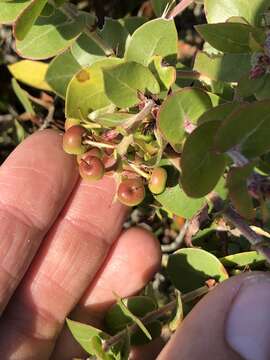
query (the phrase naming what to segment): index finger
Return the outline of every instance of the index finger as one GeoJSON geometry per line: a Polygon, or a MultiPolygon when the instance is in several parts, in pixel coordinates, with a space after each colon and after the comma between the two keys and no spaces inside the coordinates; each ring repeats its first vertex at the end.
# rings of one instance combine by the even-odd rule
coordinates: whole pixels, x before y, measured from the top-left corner
{"type": "Polygon", "coordinates": [[[30,264],[43,238],[59,214],[74,186],[77,179],[77,172],[74,159],[62,152],[62,136],[51,129],[33,134],[16,148],[0,168],[0,289],[0,316],[30,264]]]}

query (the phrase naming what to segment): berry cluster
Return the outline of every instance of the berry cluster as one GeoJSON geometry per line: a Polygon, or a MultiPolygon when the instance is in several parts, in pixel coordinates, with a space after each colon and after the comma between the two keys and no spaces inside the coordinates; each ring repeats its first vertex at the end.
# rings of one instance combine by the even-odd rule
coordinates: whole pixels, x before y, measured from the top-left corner
{"type": "MultiPolygon", "coordinates": [[[[114,175],[118,183],[117,197],[120,202],[128,206],[135,206],[141,203],[144,199],[146,194],[145,185],[148,185],[148,188],[152,194],[159,194],[163,192],[165,188],[167,179],[167,172],[165,168],[157,166],[147,166],[144,162],[144,153],[140,154],[133,142],[133,134],[121,133],[115,129],[109,129],[103,128],[98,132],[98,136],[94,137],[95,131],[90,130],[80,124],[80,121],[75,119],[67,119],[65,126],[65,133],[63,137],[63,147],[65,152],[69,154],[76,155],[80,174],[83,179],[87,181],[96,181],[102,179],[105,173],[114,175]]],[[[146,127],[149,127],[148,117],[146,123],[142,122],[140,132],[142,138],[146,127]]],[[[132,123],[132,128],[134,131],[134,123],[132,123]]],[[[141,143],[146,146],[148,143],[141,143]]]]}

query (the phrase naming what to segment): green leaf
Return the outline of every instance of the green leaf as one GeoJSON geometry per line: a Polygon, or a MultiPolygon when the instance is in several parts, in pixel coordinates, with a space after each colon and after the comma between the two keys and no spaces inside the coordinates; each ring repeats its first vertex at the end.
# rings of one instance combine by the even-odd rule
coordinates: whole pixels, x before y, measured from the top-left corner
{"type": "Polygon", "coordinates": [[[74,57],[78,63],[82,66],[89,66],[96,62],[105,58],[105,54],[103,50],[98,45],[95,41],[85,34],[84,33],[80,35],[80,36],[74,43],[71,48],[71,52],[74,57]]]}
{"type": "Polygon", "coordinates": [[[16,132],[16,135],[18,143],[20,143],[26,138],[27,134],[23,127],[18,120],[15,119],[14,123],[16,132]]]}
{"type": "Polygon", "coordinates": [[[122,125],[123,124],[129,119],[135,115],[127,113],[121,112],[116,112],[114,113],[102,114],[98,116],[93,120],[97,123],[100,124],[105,127],[112,128],[114,128],[122,125]]]}
{"type": "Polygon", "coordinates": [[[172,4],[172,0],[151,0],[151,3],[154,10],[155,14],[157,17],[161,17],[162,16],[164,11],[168,5],[170,5],[171,2],[172,4]]]}
{"type": "Polygon", "coordinates": [[[172,86],[176,79],[176,71],[174,67],[170,66],[166,66],[162,64],[162,60],[161,56],[155,56],[149,66],[150,69],[158,81],[160,86],[161,91],[165,91],[169,90],[171,86],[172,86]]]}
{"type": "Polygon", "coordinates": [[[161,330],[159,322],[154,321],[144,326],[139,318],[142,318],[147,314],[157,309],[156,303],[153,300],[153,299],[147,296],[134,296],[123,299],[120,303],[119,298],[117,304],[113,305],[111,309],[106,313],[105,320],[106,329],[113,335],[124,329],[129,325],[136,323],[141,330],[138,331],[131,335],[131,345],[141,345],[147,342],[151,339],[159,336],[161,330]]]}
{"type": "Polygon", "coordinates": [[[76,341],[77,341],[88,354],[94,355],[93,347],[91,343],[91,339],[94,337],[100,336],[103,334],[102,331],[90,325],[67,319],[67,321],[66,319],[67,325],[76,341]]]}
{"type": "Polygon", "coordinates": [[[200,198],[206,195],[213,190],[225,170],[226,162],[226,157],[222,154],[216,154],[213,150],[214,137],[220,125],[220,121],[211,121],[203,124],[193,131],[185,143],[181,159],[182,176],[181,181],[183,188],[187,195],[197,198],[200,198]]]}
{"type": "Polygon", "coordinates": [[[219,121],[221,122],[235,110],[240,105],[236,102],[232,102],[224,104],[223,104],[213,108],[205,112],[198,120],[198,125],[200,125],[206,122],[211,121],[219,121]]]}
{"type": "Polygon", "coordinates": [[[40,15],[45,6],[48,1],[49,0],[32,0],[30,4],[22,11],[16,20],[14,26],[14,36],[19,40],[23,40],[27,34],[30,30],[32,26],[40,15]]]}
{"type": "Polygon", "coordinates": [[[269,75],[268,73],[263,76],[259,78],[255,79],[250,79],[248,74],[245,76],[240,80],[238,84],[238,88],[237,88],[240,95],[240,96],[244,97],[248,97],[254,94],[257,100],[262,100],[269,99],[270,97],[270,73],[269,75]]]}
{"type": "Polygon", "coordinates": [[[102,347],[102,342],[101,338],[97,336],[93,336],[90,341],[92,351],[91,355],[94,355],[97,360],[114,360],[115,358],[114,356],[105,352],[102,347]]]}
{"type": "Polygon", "coordinates": [[[209,24],[197,25],[195,28],[206,41],[212,46],[216,49],[225,53],[247,53],[252,52],[250,45],[251,36],[260,39],[260,43],[263,44],[265,40],[265,31],[245,24],[235,23],[220,23],[218,24],[209,24]]]}
{"type": "Polygon", "coordinates": [[[106,43],[110,45],[110,47],[114,49],[117,56],[120,57],[124,56],[126,41],[129,35],[128,31],[121,20],[117,20],[109,18],[106,18],[105,21],[103,28],[99,31],[98,32],[102,38],[106,43]]]}
{"type": "Polygon", "coordinates": [[[18,16],[31,2],[31,0],[22,0],[17,2],[13,1],[5,2],[1,2],[0,21],[1,24],[10,24],[15,21],[18,16]]]}
{"type": "Polygon", "coordinates": [[[181,293],[176,289],[175,288],[176,298],[176,308],[175,313],[174,313],[172,318],[169,323],[169,328],[171,332],[177,331],[176,330],[182,322],[184,317],[182,300],[181,297],[181,293]]]}
{"type": "MultiPolygon", "coordinates": [[[[143,332],[149,340],[153,340],[152,339],[151,335],[145,326],[139,318],[131,312],[128,306],[128,303],[127,306],[121,298],[118,298],[117,303],[124,315],[131,319],[133,322],[137,324],[137,325],[143,332]]],[[[152,299],[151,300],[152,302],[152,299]]]]}
{"type": "Polygon", "coordinates": [[[13,77],[12,82],[12,87],[17,97],[23,106],[26,112],[30,114],[35,115],[35,112],[29,99],[27,95],[27,92],[21,88],[17,81],[13,77]]]}
{"type": "Polygon", "coordinates": [[[269,140],[270,136],[270,114],[269,109],[270,103],[269,99],[264,101],[260,101],[249,104],[245,104],[240,108],[227,117],[218,130],[215,139],[215,149],[220,152],[225,152],[237,145],[242,153],[249,158],[253,158],[262,155],[270,150],[270,144],[269,140]]]}
{"type": "Polygon", "coordinates": [[[206,111],[212,108],[211,100],[208,94],[201,89],[193,88],[185,88],[185,89],[175,92],[164,101],[160,109],[157,120],[159,129],[164,137],[177,152],[185,136],[185,123],[188,122],[196,123],[199,117],[206,111]]]}
{"type": "Polygon", "coordinates": [[[69,118],[82,118],[87,119],[89,113],[95,110],[103,108],[111,104],[111,102],[106,95],[104,90],[103,69],[121,63],[122,60],[115,58],[109,58],[97,62],[90,66],[83,69],[73,77],[68,86],[66,97],[66,116],[69,118]]]}
{"type": "Polygon", "coordinates": [[[250,251],[246,252],[230,255],[224,257],[219,259],[222,263],[225,266],[229,268],[242,268],[247,266],[252,267],[252,268],[265,262],[265,257],[257,252],[255,251],[250,251]]]}
{"type": "Polygon", "coordinates": [[[28,57],[34,59],[44,59],[52,57],[69,47],[76,39],[84,29],[87,19],[85,14],[81,14],[76,20],[69,20],[64,14],[57,9],[51,17],[39,17],[35,23],[22,41],[17,41],[16,46],[17,52],[23,57],[28,57]]]}
{"type": "Polygon", "coordinates": [[[230,82],[237,82],[245,75],[250,71],[251,65],[251,59],[250,54],[229,54],[209,55],[203,52],[199,51],[196,56],[195,60],[194,69],[195,70],[208,77],[212,80],[230,82]]]}
{"type": "Polygon", "coordinates": [[[71,79],[81,68],[79,64],[74,58],[69,49],[56,57],[52,60],[48,68],[46,75],[46,80],[55,93],[61,97],[65,98],[67,87],[71,79]]]}
{"type": "Polygon", "coordinates": [[[210,253],[204,250],[196,248],[183,248],[170,255],[168,260],[167,271],[169,277],[175,287],[181,292],[186,293],[194,290],[205,285],[205,280],[214,279],[219,282],[225,281],[228,277],[227,271],[219,260],[219,259],[210,253]]]}
{"type": "Polygon", "coordinates": [[[250,24],[260,26],[261,24],[262,16],[269,6],[269,0],[254,0],[250,1],[242,0],[205,0],[205,10],[208,23],[216,23],[225,22],[229,18],[234,16],[241,17],[245,18],[250,24]]]}
{"type": "Polygon", "coordinates": [[[164,207],[164,209],[173,214],[184,217],[184,218],[189,219],[199,211],[203,206],[206,202],[205,198],[198,199],[194,199],[187,196],[185,192],[180,188],[179,184],[172,187],[167,187],[164,192],[159,195],[154,196],[157,201],[164,207]]]}
{"type": "Polygon", "coordinates": [[[164,59],[169,62],[175,62],[176,58],[178,37],[174,22],[173,20],[160,19],[156,19],[146,23],[136,30],[133,34],[128,44],[125,55],[125,59],[128,61],[134,61],[146,66],[152,61],[152,57],[155,55],[161,56],[164,59]]]}
{"type": "Polygon", "coordinates": [[[109,99],[117,106],[121,108],[130,107],[137,105],[140,101],[138,97],[138,91],[145,93],[145,92],[149,92],[153,94],[157,94],[160,90],[159,85],[157,81],[154,76],[149,69],[140,64],[133,62],[127,62],[111,68],[103,68],[105,92],[109,99]]]}
{"type": "Polygon", "coordinates": [[[45,76],[48,68],[48,64],[42,62],[29,60],[21,60],[8,66],[8,68],[12,75],[18,80],[26,84],[27,85],[38,89],[51,91],[51,88],[45,80],[45,76]]]}
{"type": "Polygon", "coordinates": [[[238,213],[248,220],[254,219],[255,212],[252,199],[248,192],[247,186],[247,182],[248,178],[252,173],[254,169],[255,165],[253,162],[242,167],[231,168],[227,176],[227,184],[229,191],[229,196],[231,201],[233,205],[236,209],[238,213]]]}

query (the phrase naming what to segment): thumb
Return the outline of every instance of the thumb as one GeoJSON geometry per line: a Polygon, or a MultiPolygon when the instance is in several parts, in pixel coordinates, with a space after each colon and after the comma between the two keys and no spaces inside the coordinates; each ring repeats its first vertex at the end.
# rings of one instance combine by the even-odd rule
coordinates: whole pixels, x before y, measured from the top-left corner
{"type": "Polygon", "coordinates": [[[203,359],[224,360],[265,360],[270,359],[270,343],[269,339],[270,327],[270,276],[264,273],[257,272],[253,272],[233,277],[220,285],[214,290],[203,298],[191,312],[158,357],[158,360],[199,360],[203,359]]]}

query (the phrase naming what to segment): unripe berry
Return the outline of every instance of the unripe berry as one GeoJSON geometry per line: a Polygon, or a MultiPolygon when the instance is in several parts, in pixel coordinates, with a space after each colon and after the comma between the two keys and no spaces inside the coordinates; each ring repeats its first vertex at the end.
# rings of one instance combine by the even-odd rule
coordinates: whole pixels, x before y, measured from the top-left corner
{"type": "Polygon", "coordinates": [[[121,182],[118,189],[117,195],[120,202],[128,206],[135,206],[139,204],[144,200],[145,194],[145,190],[144,185],[141,179],[137,178],[135,179],[126,179],[121,182]]]}
{"type": "Polygon", "coordinates": [[[82,137],[85,132],[84,128],[78,125],[69,128],[65,133],[63,137],[63,148],[66,153],[75,155],[82,154],[85,150],[84,146],[82,144],[82,137]]]}
{"type": "Polygon", "coordinates": [[[164,168],[160,167],[158,167],[154,169],[151,175],[148,185],[150,191],[154,194],[159,194],[163,192],[165,188],[167,179],[167,172],[164,168]]]}
{"type": "Polygon", "coordinates": [[[81,159],[82,160],[88,157],[89,156],[98,157],[96,158],[102,159],[103,153],[102,155],[102,151],[98,148],[94,147],[96,148],[93,148],[82,154],[77,155],[77,161],[80,166],[81,159]]]}
{"type": "Polygon", "coordinates": [[[81,160],[79,166],[79,171],[82,178],[87,181],[95,181],[99,180],[103,177],[104,173],[104,166],[102,162],[99,158],[92,156],[88,155],[88,156],[81,160]]]}
{"type": "Polygon", "coordinates": [[[72,118],[68,118],[67,120],[66,118],[65,125],[65,129],[66,131],[73,126],[78,125],[80,125],[80,120],[78,119],[72,118]]]}

